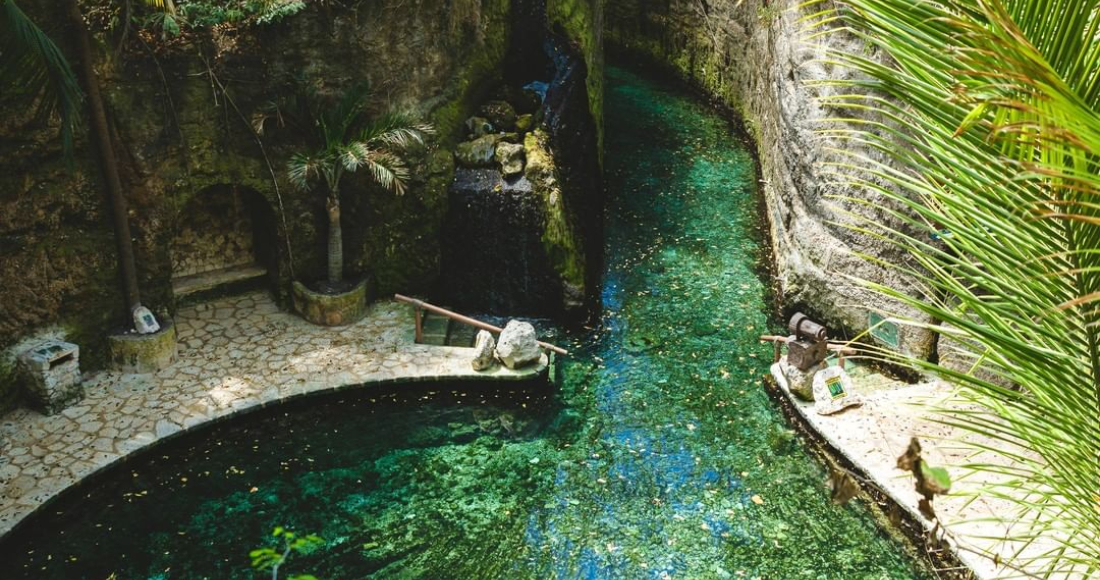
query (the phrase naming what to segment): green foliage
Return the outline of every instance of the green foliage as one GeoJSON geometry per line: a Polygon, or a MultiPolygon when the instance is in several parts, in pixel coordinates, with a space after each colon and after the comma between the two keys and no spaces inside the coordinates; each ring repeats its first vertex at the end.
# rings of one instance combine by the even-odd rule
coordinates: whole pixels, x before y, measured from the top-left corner
{"type": "MultiPolygon", "coordinates": [[[[278,22],[287,17],[295,15],[307,7],[306,0],[181,0],[173,7],[162,0],[145,0],[146,4],[153,8],[153,12],[146,18],[144,27],[156,26],[167,20],[161,16],[169,17],[177,27],[175,34],[179,34],[178,28],[181,22],[192,28],[204,28],[227,24],[255,24],[262,25],[278,22]]],[[[166,31],[165,36],[172,36],[166,31]]]]}
{"type": "MultiPolygon", "coordinates": [[[[861,75],[822,83],[828,86],[826,104],[854,113],[844,128],[825,131],[832,137],[855,144],[834,172],[844,183],[885,196],[899,209],[886,210],[902,227],[866,223],[863,231],[907,251],[911,264],[883,264],[917,281],[925,289],[921,297],[867,282],[871,288],[943,323],[925,326],[969,354],[972,369],[961,371],[884,352],[877,354],[936,373],[960,385],[959,399],[937,409],[941,421],[967,432],[963,442],[975,451],[961,471],[980,475],[981,494],[1013,502],[1017,508],[989,516],[1009,531],[1006,541],[1017,565],[1046,574],[1095,576],[1100,570],[1100,308],[1100,203],[1100,16],[1099,0],[847,0],[810,17],[820,23],[844,22],[846,29],[891,58],[889,65],[862,52],[830,54],[829,63],[857,70],[861,75]]],[[[926,476],[937,482],[943,475],[933,469],[926,476]]]]}
{"type": "Polygon", "coordinates": [[[151,29],[160,29],[162,39],[172,38],[180,35],[181,31],[179,24],[178,16],[168,12],[155,12],[147,15],[143,27],[151,29]]]}
{"type": "Polygon", "coordinates": [[[338,197],[342,175],[365,168],[373,180],[388,190],[401,195],[411,174],[401,153],[425,143],[424,137],[435,132],[430,125],[414,123],[403,115],[391,114],[369,117],[366,108],[369,89],[365,83],[349,88],[334,104],[325,100],[313,86],[302,87],[281,105],[270,103],[253,119],[261,131],[268,119],[280,124],[294,124],[311,138],[310,150],[294,154],[287,166],[288,179],[301,190],[311,189],[318,181],[324,181],[329,197],[338,197]]]}
{"type": "Polygon", "coordinates": [[[0,0],[0,85],[5,93],[14,94],[18,103],[28,108],[34,108],[37,120],[44,121],[56,115],[60,120],[60,132],[66,152],[71,152],[74,132],[80,121],[79,110],[83,99],[83,95],[68,62],[60,50],[49,37],[25,15],[13,0],[0,0]]]}
{"type": "MultiPolygon", "coordinates": [[[[281,539],[282,545],[261,548],[250,551],[251,567],[260,573],[270,571],[272,580],[277,580],[280,567],[286,562],[292,553],[305,554],[311,553],[325,544],[325,540],[319,536],[313,534],[299,535],[280,526],[273,530],[272,536],[281,539]]],[[[290,575],[287,580],[318,580],[315,576],[306,574],[304,575],[290,575]]]]}

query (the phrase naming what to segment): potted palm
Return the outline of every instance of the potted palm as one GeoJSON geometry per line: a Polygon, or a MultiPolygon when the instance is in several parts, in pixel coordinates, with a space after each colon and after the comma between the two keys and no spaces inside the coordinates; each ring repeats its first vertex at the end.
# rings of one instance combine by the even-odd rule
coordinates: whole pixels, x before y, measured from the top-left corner
{"type": "Polygon", "coordinates": [[[361,318],[365,311],[367,290],[366,281],[350,282],[345,280],[343,242],[341,223],[341,182],[346,175],[364,169],[370,180],[397,195],[404,194],[410,175],[406,155],[411,149],[424,146],[425,136],[435,132],[430,125],[412,122],[402,115],[389,114],[371,118],[366,109],[368,91],[364,84],[349,89],[333,106],[327,106],[313,89],[305,91],[295,97],[299,123],[312,141],[310,151],[294,154],[287,165],[287,176],[292,185],[303,191],[316,191],[324,196],[328,221],[326,278],[311,289],[297,280],[292,285],[295,308],[310,322],[329,326],[349,324],[361,318]]]}

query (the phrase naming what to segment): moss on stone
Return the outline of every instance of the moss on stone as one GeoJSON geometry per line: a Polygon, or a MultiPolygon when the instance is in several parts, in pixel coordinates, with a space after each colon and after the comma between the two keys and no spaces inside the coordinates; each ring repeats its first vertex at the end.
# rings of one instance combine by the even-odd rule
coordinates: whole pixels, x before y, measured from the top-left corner
{"type": "Polygon", "coordinates": [[[560,27],[579,48],[584,58],[587,70],[586,85],[590,112],[597,131],[597,145],[602,166],[604,136],[603,119],[604,87],[604,54],[603,50],[604,0],[547,0],[547,17],[552,26],[560,27]]]}
{"type": "Polygon", "coordinates": [[[296,310],[309,322],[324,326],[339,326],[351,324],[363,318],[366,313],[368,286],[366,282],[361,282],[350,291],[339,294],[325,294],[312,291],[300,282],[296,281],[292,283],[293,297],[296,310]]]}
{"type": "Polygon", "coordinates": [[[111,367],[129,373],[152,373],[171,365],[176,359],[178,350],[176,328],[171,318],[162,317],[160,331],[150,334],[115,334],[107,337],[109,347],[111,367]]]}
{"type": "Polygon", "coordinates": [[[543,130],[539,129],[524,136],[524,145],[527,161],[525,173],[541,203],[545,223],[541,238],[544,250],[551,264],[563,282],[580,296],[584,296],[585,282],[585,257],[569,210],[566,206],[562,192],[553,154],[549,147],[549,137],[543,130]]]}

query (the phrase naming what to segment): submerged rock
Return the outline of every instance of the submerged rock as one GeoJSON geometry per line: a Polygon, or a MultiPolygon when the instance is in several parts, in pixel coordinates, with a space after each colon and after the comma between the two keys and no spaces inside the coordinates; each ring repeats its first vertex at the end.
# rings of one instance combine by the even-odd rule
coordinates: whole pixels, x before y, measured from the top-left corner
{"type": "Polygon", "coordinates": [[[503,142],[497,145],[495,155],[496,161],[501,164],[502,173],[507,177],[514,176],[520,174],[524,171],[524,145],[503,142]]]}
{"type": "Polygon", "coordinates": [[[485,135],[473,140],[461,143],[455,148],[455,155],[457,163],[462,166],[472,168],[492,166],[494,162],[496,146],[500,138],[496,135],[485,135]]]}
{"type": "Polygon", "coordinates": [[[465,124],[468,135],[472,138],[477,138],[494,133],[494,126],[486,118],[475,116],[467,119],[465,124]]]}
{"type": "Polygon", "coordinates": [[[537,341],[536,331],[530,323],[514,320],[510,320],[505,327],[496,346],[496,356],[508,369],[516,369],[539,361],[541,354],[537,341]]]}
{"type": "Polygon", "coordinates": [[[501,131],[512,131],[515,127],[516,119],[517,115],[512,105],[505,101],[499,100],[496,100],[487,102],[481,106],[478,112],[479,116],[486,118],[495,127],[501,131]]]}
{"type": "Polygon", "coordinates": [[[496,343],[491,333],[482,329],[477,335],[474,350],[474,356],[471,362],[472,370],[479,371],[486,370],[491,368],[496,364],[494,352],[496,343]]]}

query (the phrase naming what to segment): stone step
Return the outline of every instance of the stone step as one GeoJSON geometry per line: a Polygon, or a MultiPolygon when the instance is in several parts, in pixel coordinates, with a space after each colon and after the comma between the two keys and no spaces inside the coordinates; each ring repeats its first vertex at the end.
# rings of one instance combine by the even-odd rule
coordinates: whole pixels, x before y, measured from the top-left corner
{"type": "Polygon", "coordinates": [[[259,281],[267,276],[267,270],[256,264],[250,264],[241,266],[230,267],[172,279],[172,285],[174,293],[177,299],[215,289],[220,287],[234,285],[244,285],[248,282],[259,281]]]}

